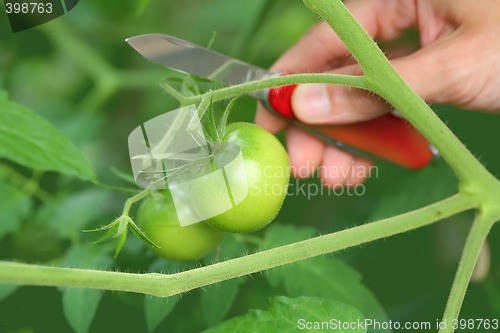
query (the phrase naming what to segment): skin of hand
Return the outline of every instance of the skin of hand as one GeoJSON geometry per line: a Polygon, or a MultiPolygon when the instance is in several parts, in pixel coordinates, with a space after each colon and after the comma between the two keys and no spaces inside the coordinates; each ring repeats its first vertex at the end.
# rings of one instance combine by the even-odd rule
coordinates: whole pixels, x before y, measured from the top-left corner
{"type": "MultiPolygon", "coordinates": [[[[387,53],[393,65],[406,82],[429,103],[449,103],[465,109],[500,113],[500,2],[483,0],[352,0],[344,2],[351,12],[373,38],[382,43],[396,40],[411,29],[419,31],[419,45],[412,48],[405,46],[387,53]]],[[[321,141],[292,126],[259,106],[256,117],[256,123],[274,133],[286,128],[287,143],[293,177],[302,178],[310,177],[318,167],[323,184],[330,187],[359,185],[368,176],[372,163],[351,155],[321,141]]],[[[391,110],[390,106],[378,97],[358,89],[333,85],[313,84],[298,85],[292,97],[292,106],[298,119],[307,124],[342,124],[371,119],[391,110]]],[[[362,76],[362,71],[338,37],[325,22],[320,22],[307,33],[272,66],[273,71],[290,73],[311,72],[328,72],[362,76]]]]}

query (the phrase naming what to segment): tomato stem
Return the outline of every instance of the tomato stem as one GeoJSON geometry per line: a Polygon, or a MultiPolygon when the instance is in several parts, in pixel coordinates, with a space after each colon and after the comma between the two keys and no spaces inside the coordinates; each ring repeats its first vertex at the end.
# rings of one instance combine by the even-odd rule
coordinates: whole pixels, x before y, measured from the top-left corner
{"type": "Polygon", "coordinates": [[[210,91],[204,94],[187,97],[185,98],[184,102],[188,104],[198,104],[206,95],[211,94],[214,103],[215,102],[240,96],[256,91],[294,84],[311,83],[327,83],[348,86],[363,89],[367,89],[362,76],[336,74],[314,73],[310,73],[306,74],[292,74],[283,76],[264,78],[260,80],[247,82],[210,91]]]}
{"type": "Polygon", "coordinates": [[[456,327],[453,323],[458,318],[465,296],[471,278],[478,258],[482,247],[493,224],[494,218],[478,212],[474,221],[463,249],[462,255],[451,290],[443,317],[442,322],[446,324],[439,331],[439,333],[451,333],[455,331],[456,327]]]}
{"type": "Polygon", "coordinates": [[[458,194],[423,208],[397,216],[365,224],[352,228],[286,245],[187,271],[173,274],[136,274],[95,270],[54,267],[0,261],[0,283],[45,286],[76,287],[134,292],[163,297],[167,297],[194,289],[230,279],[254,273],[320,255],[334,252],[422,227],[477,206],[474,197],[463,194],[458,194]]]}

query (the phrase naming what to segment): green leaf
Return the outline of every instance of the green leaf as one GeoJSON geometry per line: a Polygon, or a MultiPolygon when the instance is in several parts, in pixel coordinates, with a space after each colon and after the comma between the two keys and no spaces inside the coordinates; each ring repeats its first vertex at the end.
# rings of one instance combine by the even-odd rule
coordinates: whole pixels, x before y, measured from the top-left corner
{"type": "Polygon", "coordinates": [[[16,285],[12,285],[0,284],[0,301],[1,301],[9,296],[17,290],[20,286],[16,285]]]}
{"type": "Polygon", "coordinates": [[[0,206],[0,214],[1,218],[0,227],[0,239],[8,233],[16,231],[20,223],[28,214],[31,210],[32,206],[32,200],[27,194],[18,188],[12,185],[7,183],[0,179],[0,191],[1,195],[0,206]]]}
{"type": "MultiPolygon", "coordinates": [[[[84,333],[88,332],[102,297],[102,291],[89,289],[68,289],[63,289],[63,311],[66,318],[73,330],[78,333],[84,333]]],[[[94,246],[87,244],[71,248],[62,262],[63,265],[72,267],[83,268],[93,268],[106,269],[110,267],[112,263],[112,259],[108,251],[103,251],[102,247],[94,246]]]]}
{"type": "Polygon", "coordinates": [[[302,295],[326,297],[333,300],[337,300],[356,307],[361,310],[366,317],[375,319],[379,321],[387,321],[387,315],[378,301],[371,291],[361,283],[361,276],[345,263],[337,259],[328,257],[314,258],[288,265],[275,269],[269,271],[267,277],[270,284],[275,287],[283,285],[288,295],[293,297],[302,295]]]}
{"type": "MultiPolygon", "coordinates": [[[[339,259],[325,256],[312,258],[269,270],[265,276],[273,287],[284,286],[288,296],[294,297],[299,296],[319,296],[342,302],[353,306],[361,310],[366,317],[382,321],[387,321],[387,315],[376,298],[370,290],[362,284],[360,274],[339,259]]],[[[297,229],[291,226],[276,225],[268,230],[264,243],[266,247],[274,247],[285,242],[289,243],[309,238],[312,234],[312,229],[297,229]]]]}
{"type": "Polygon", "coordinates": [[[87,333],[89,329],[96,312],[102,296],[102,291],[87,289],[68,289],[64,291],[62,300],[63,302],[63,311],[65,316],[73,330],[78,333],[87,333]]]}
{"type": "Polygon", "coordinates": [[[341,329],[331,326],[340,323],[353,323],[364,322],[363,314],[357,309],[349,305],[339,302],[322,298],[302,297],[295,298],[279,297],[271,299],[269,307],[267,311],[261,310],[252,310],[247,314],[243,316],[237,317],[205,331],[205,333],[252,333],[257,332],[261,333],[294,332],[302,331],[307,332],[331,332],[354,333],[363,333],[367,331],[365,327],[350,329],[341,329]]]}
{"type": "Polygon", "coordinates": [[[432,162],[431,164],[420,170],[408,170],[395,179],[391,179],[392,184],[398,183],[398,186],[387,186],[385,192],[380,194],[380,200],[372,214],[371,219],[377,220],[413,210],[438,201],[452,195],[457,192],[458,186],[458,181],[454,173],[441,158],[432,162]]]}
{"type": "Polygon", "coordinates": [[[167,298],[163,298],[146,296],[144,299],[144,307],[146,323],[149,332],[153,332],[156,327],[172,312],[180,298],[180,296],[174,296],[167,298]]]}
{"type": "Polygon", "coordinates": [[[204,318],[208,326],[212,326],[220,322],[227,314],[234,302],[238,293],[241,282],[239,279],[231,279],[207,288],[201,295],[201,304],[204,318]]]}
{"type": "Polygon", "coordinates": [[[67,238],[74,239],[81,235],[82,230],[90,223],[94,221],[113,209],[111,202],[112,194],[108,191],[96,188],[84,190],[80,192],[74,193],[70,196],[65,198],[50,205],[45,205],[39,212],[35,218],[37,222],[47,223],[53,227],[62,238],[67,238]]]}
{"type": "Polygon", "coordinates": [[[94,171],[89,163],[73,144],[56,128],[46,120],[31,111],[27,108],[14,102],[9,101],[6,91],[0,91],[0,156],[13,161],[19,164],[33,169],[45,171],[54,171],[69,175],[79,176],[83,179],[95,179],[94,171]]]}

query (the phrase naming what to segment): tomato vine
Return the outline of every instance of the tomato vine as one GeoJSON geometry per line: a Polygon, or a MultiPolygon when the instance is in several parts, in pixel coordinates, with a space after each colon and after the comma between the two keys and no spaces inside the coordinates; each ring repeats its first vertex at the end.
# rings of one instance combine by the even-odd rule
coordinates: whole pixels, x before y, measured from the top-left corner
{"type": "MultiPolygon", "coordinates": [[[[473,270],[481,248],[493,224],[500,219],[500,183],[473,155],[433,112],[428,106],[399,76],[378,47],[351,15],[340,0],[304,0],[305,5],[326,20],[333,28],[362,67],[364,74],[360,76],[321,74],[299,74],[270,78],[214,90],[203,93],[189,89],[179,92],[166,83],[162,86],[184,105],[198,104],[198,114],[204,114],[211,103],[240,96],[257,90],[299,83],[333,83],[368,90],[381,96],[400,111],[438,150],[459,178],[460,186],[456,195],[428,206],[397,216],[299,242],[286,245],[184,272],[172,274],[138,274],[54,267],[0,261],[0,283],[14,284],[93,288],[98,289],[127,291],[165,297],[226,280],[351,247],[418,228],[466,210],[475,209],[477,213],[468,237],[443,316],[444,320],[451,321],[458,317],[473,270]]],[[[121,216],[105,229],[110,231],[104,237],[119,236],[122,245],[128,226],[135,226],[128,215],[131,204],[145,196],[147,192],[141,192],[128,201],[121,216]]],[[[110,68],[95,68],[95,75],[99,77],[97,91],[83,105],[91,105],[107,97],[117,84],[109,75],[110,68]]],[[[228,110],[214,133],[219,133],[224,128],[228,110]]],[[[453,332],[453,327],[446,327],[439,332],[453,332]]]]}

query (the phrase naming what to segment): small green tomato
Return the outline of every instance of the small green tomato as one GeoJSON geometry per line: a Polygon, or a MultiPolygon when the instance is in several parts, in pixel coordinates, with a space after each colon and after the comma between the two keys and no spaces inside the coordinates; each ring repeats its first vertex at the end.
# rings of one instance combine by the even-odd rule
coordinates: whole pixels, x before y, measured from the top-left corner
{"type": "MultiPolygon", "coordinates": [[[[230,210],[206,220],[208,224],[220,230],[228,232],[251,232],[259,229],[270,223],[277,215],[283,203],[287,193],[290,172],[287,152],[277,138],[269,132],[253,124],[247,123],[234,123],[229,125],[222,139],[223,143],[229,143],[240,147],[244,163],[245,172],[235,171],[237,176],[229,174],[226,176],[234,182],[239,180],[240,184],[230,184],[235,188],[241,188],[242,184],[248,187],[248,192],[245,198],[230,210]]],[[[211,201],[216,202],[219,196],[213,195],[219,190],[207,185],[207,193],[212,194],[211,201]]],[[[217,160],[217,155],[224,152],[216,152],[215,160],[217,160]]]]}
{"type": "Polygon", "coordinates": [[[166,259],[177,261],[184,261],[197,260],[205,256],[217,246],[221,241],[224,235],[221,231],[217,230],[202,222],[187,226],[181,228],[171,196],[170,191],[165,191],[158,195],[147,198],[140,205],[137,215],[137,221],[139,226],[146,236],[161,248],[151,248],[155,253],[166,259]]]}

